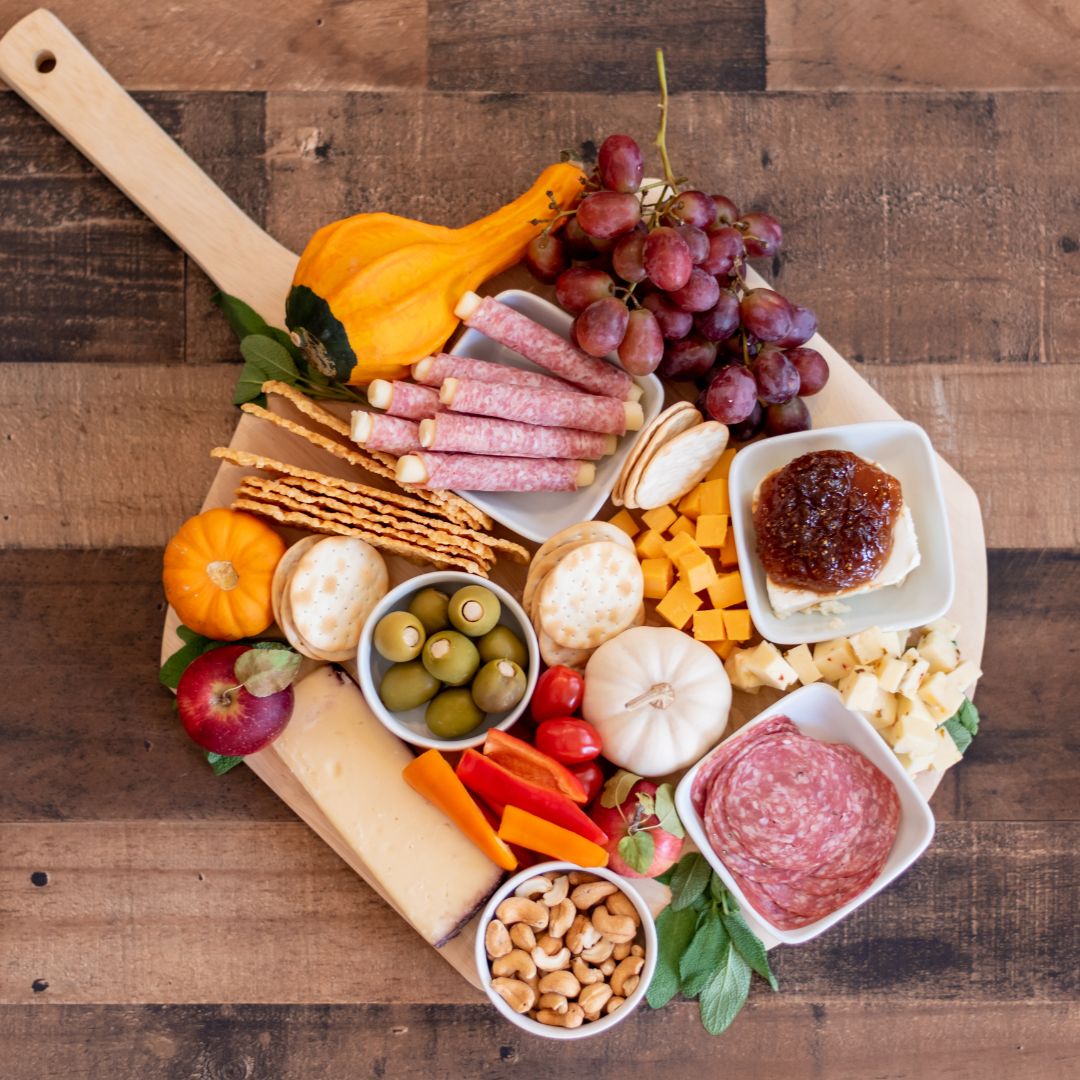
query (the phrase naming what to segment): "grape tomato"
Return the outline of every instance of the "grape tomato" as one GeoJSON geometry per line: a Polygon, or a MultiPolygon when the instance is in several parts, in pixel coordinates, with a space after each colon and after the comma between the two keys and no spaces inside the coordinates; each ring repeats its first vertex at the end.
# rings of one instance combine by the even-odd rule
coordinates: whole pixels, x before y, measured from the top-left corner
{"type": "Polygon", "coordinates": [[[596,761],[591,761],[584,764],[570,767],[570,772],[579,780],[586,792],[586,805],[592,803],[601,793],[605,780],[604,773],[596,761]]]}
{"type": "Polygon", "coordinates": [[[530,706],[533,719],[538,724],[545,720],[572,715],[581,705],[584,689],[584,679],[581,674],[565,666],[554,666],[543,672],[538,678],[530,706]]]}
{"type": "Polygon", "coordinates": [[[538,726],[535,736],[535,745],[540,750],[564,765],[578,765],[592,760],[600,755],[602,748],[601,736],[595,727],[587,721],[570,717],[563,717],[545,720],[538,726]]]}

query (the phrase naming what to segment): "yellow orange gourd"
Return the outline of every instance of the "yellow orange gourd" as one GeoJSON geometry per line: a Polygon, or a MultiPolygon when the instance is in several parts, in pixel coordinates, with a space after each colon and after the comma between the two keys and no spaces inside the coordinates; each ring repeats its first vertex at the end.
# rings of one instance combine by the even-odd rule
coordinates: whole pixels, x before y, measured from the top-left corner
{"type": "Polygon", "coordinates": [[[438,350],[457,326],[454,308],[463,294],[520,260],[529,241],[542,229],[531,221],[551,217],[550,200],[567,209],[582,190],[583,173],[573,164],[563,163],[547,167],[525,194],[491,214],[462,228],[453,229],[381,213],[364,213],[324,226],[309,242],[300,259],[286,305],[286,323],[299,340],[306,357],[325,374],[341,382],[365,385],[375,378],[395,379],[405,374],[407,366],[438,350]]]}
{"type": "Polygon", "coordinates": [[[185,626],[214,640],[234,640],[262,633],[273,621],[271,586],[274,571],[285,549],[284,542],[269,525],[252,515],[224,508],[213,508],[187,520],[167,544],[164,557],[163,580],[167,599],[185,626]]]}

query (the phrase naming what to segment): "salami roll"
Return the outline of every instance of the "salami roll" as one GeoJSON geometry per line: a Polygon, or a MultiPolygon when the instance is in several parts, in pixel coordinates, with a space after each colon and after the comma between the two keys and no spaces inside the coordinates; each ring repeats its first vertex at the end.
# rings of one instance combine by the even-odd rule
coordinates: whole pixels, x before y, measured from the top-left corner
{"type": "Polygon", "coordinates": [[[572,429],[536,426],[507,420],[442,411],[433,418],[424,420],[419,424],[419,439],[422,447],[433,451],[538,458],[568,458],[586,460],[596,460],[614,452],[616,445],[616,436],[572,429]]]}
{"type": "Polygon", "coordinates": [[[572,491],[592,483],[595,478],[595,465],[576,460],[486,456],[469,454],[448,454],[423,452],[402,456],[397,463],[396,479],[399,483],[433,489],[454,489],[478,491],[572,491]]]}
{"type": "Polygon", "coordinates": [[[447,378],[439,391],[439,402],[451,411],[510,420],[531,425],[564,428],[618,435],[640,428],[644,420],[640,404],[597,395],[573,393],[447,378]]]}
{"type": "Polygon", "coordinates": [[[351,437],[354,442],[367,449],[381,451],[397,456],[408,453],[421,448],[416,421],[390,415],[357,410],[352,413],[351,437]]]}
{"type": "Polygon", "coordinates": [[[389,415],[414,420],[420,420],[433,416],[439,409],[438,392],[430,387],[406,381],[373,380],[368,387],[367,396],[372,406],[386,411],[389,415]]]}
{"type": "Polygon", "coordinates": [[[605,395],[620,400],[638,401],[642,391],[627,372],[605,361],[586,354],[557,333],[537,323],[506,305],[489,297],[481,298],[475,293],[467,292],[454,311],[465,324],[513,350],[548,371],[591,393],[605,395]]]}
{"type": "Polygon", "coordinates": [[[434,387],[440,387],[445,379],[452,377],[482,382],[534,387],[571,392],[580,392],[577,387],[562,379],[536,372],[498,363],[444,353],[437,353],[418,362],[411,368],[415,382],[434,387]]]}

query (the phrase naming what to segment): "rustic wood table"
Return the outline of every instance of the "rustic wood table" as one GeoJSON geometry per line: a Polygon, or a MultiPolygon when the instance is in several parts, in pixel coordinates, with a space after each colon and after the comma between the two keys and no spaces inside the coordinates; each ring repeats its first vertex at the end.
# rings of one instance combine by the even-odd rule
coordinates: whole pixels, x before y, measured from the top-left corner
{"type": "MultiPolygon", "coordinates": [[[[819,941],[773,954],[782,993],[755,986],[748,1009],[721,1040],[704,1035],[693,1003],[640,1012],[605,1038],[562,1046],[532,1039],[506,1024],[246,769],[216,779],[183,734],[155,676],[162,611],[160,549],[177,524],[198,507],[215,467],[206,450],[230,438],[237,350],[203,275],[80,155],[11,92],[0,92],[0,679],[0,1072],[7,1077],[240,1077],[656,1075],[1066,1077],[1080,1058],[1080,770],[1074,700],[1080,596],[1080,423],[1080,67],[1080,6],[1041,0],[840,0],[685,0],[681,4],[422,0],[184,0],[171,4],[56,0],[55,11],[244,209],[294,251],[326,220],[376,208],[456,225],[518,193],[563,146],[585,156],[613,129],[650,138],[655,120],[654,44],[665,45],[674,95],[669,141],[678,169],[784,221],[788,244],[770,271],[781,289],[820,312],[823,332],[905,416],[920,423],[981,496],[989,547],[990,623],[978,700],[986,728],[934,798],[939,830],[931,850],[904,878],[819,941]]],[[[31,8],[24,0],[0,0],[0,32],[31,8]]]]}

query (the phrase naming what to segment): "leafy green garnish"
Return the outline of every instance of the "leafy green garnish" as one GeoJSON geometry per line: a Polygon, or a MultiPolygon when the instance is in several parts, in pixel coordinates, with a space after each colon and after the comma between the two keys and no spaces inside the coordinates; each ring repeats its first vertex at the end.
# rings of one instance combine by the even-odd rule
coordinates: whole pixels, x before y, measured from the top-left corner
{"type": "Polygon", "coordinates": [[[206,758],[216,776],[221,776],[244,761],[243,756],[231,756],[221,755],[211,751],[206,751],[206,758]]]}
{"type": "Polygon", "coordinates": [[[201,635],[181,624],[177,627],[176,634],[185,643],[164,662],[159,672],[159,680],[164,687],[176,691],[183,673],[192,661],[204,653],[228,644],[228,642],[216,641],[201,635]]]}
{"type": "Polygon", "coordinates": [[[661,784],[654,793],[639,790],[634,796],[632,806],[626,807],[634,788],[643,778],[626,770],[618,770],[605,784],[599,801],[604,808],[616,808],[627,826],[627,833],[618,843],[618,853],[630,868],[640,874],[646,874],[655,856],[655,840],[651,832],[661,829],[681,838],[686,834],[674,807],[674,789],[670,783],[661,784]],[[656,816],[657,822],[650,824],[649,819],[656,816]]]}
{"type": "Polygon", "coordinates": [[[965,753],[979,730],[980,722],[980,717],[975,705],[966,697],[956,713],[944,722],[944,726],[961,754],[965,753]]]}
{"type": "Polygon", "coordinates": [[[657,919],[659,953],[656,971],[646,996],[651,1008],[661,1008],[679,992],[688,998],[698,997],[702,1023],[711,1034],[720,1034],[730,1026],[748,998],[752,972],[756,972],[776,991],[777,985],[763,944],[746,925],[735,900],[701,854],[696,852],[685,855],[674,868],[657,878],[671,885],[672,902],[657,919]]]}
{"type": "Polygon", "coordinates": [[[651,834],[646,829],[627,833],[618,843],[618,852],[621,858],[637,873],[646,873],[653,860],[655,849],[655,843],[651,834]]]}

